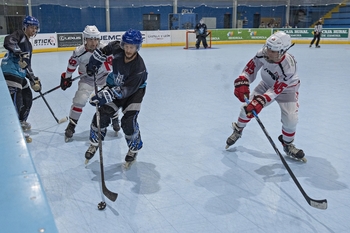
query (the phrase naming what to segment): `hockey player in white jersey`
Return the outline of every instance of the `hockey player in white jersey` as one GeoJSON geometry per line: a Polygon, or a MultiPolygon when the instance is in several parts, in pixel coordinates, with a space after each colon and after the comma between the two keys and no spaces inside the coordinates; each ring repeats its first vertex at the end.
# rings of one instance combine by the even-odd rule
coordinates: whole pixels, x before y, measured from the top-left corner
{"type": "Polygon", "coordinates": [[[242,136],[242,132],[244,128],[253,116],[252,111],[255,111],[257,115],[263,108],[275,101],[279,104],[281,111],[282,133],[278,138],[282,144],[284,150],[287,155],[297,159],[301,159],[305,156],[303,150],[296,148],[292,142],[295,136],[298,119],[298,109],[299,107],[298,100],[300,81],[297,73],[296,62],[293,56],[286,51],[293,46],[290,36],[284,32],[278,31],[267,39],[265,44],[247,64],[240,75],[234,82],[234,94],[241,102],[245,102],[245,97],[249,98],[249,104],[243,104],[237,122],[232,123],[234,132],[226,141],[226,149],[231,146],[242,136]],[[262,79],[251,94],[249,86],[256,78],[259,70],[262,79]]]}
{"type": "MultiPolygon", "coordinates": [[[[78,67],[78,75],[85,75],[85,76],[81,77],[78,84],[78,88],[72,101],[73,103],[69,115],[69,123],[65,131],[65,141],[68,142],[72,137],[75,132],[75,128],[82,113],[83,108],[86,104],[91,94],[94,90],[94,79],[90,76],[86,75],[86,67],[92,54],[95,49],[100,49],[104,47],[100,42],[100,33],[97,27],[88,25],[85,28],[83,32],[84,44],[77,47],[74,51],[68,62],[66,72],[62,73],[60,86],[62,90],[65,90],[72,85],[72,75],[78,67]]],[[[111,66],[112,57],[109,57],[99,69],[96,75],[96,81],[98,86],[101,87],[105,86],[108,74],[112,71],[111,66]]],[[[120,129],[118,115],[117,113],[113,116],[112,121],[113,128],[117,133],[120,129]]]]}

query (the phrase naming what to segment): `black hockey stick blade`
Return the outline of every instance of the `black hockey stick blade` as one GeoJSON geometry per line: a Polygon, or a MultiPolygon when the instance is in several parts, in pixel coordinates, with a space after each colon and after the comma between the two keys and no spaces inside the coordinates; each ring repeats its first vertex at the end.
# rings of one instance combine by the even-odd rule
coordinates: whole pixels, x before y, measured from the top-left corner
{"type": "Polygon", "coordinates": [[[106,186],[104,182],[103,181],[102,188],[103,194],[110,200],[114,202],[115,202],[118,196],[118,193],[115,193],[109,190],[106,186]]]}

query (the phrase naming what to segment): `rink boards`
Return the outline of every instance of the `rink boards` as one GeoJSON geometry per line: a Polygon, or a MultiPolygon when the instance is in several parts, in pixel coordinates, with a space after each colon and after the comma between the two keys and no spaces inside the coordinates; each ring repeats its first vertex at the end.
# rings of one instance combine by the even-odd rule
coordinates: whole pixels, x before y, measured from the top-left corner
{"type": "Polygon", "coordinates": [[[0,114],[2,134],[0,136],[1,158],[0,187],[1,185],[0,200],[0,212],[2,217],[0,219],[0,228],[2,232],[12,233],[23,232],[58,232],[55,224],[51,210],[47,201],[45,193],[38,175],[36,171],[30,154],[23,136],[22,132],[14,106],[9,94],[7,86],[1,71],[0,74],[0,97],[2,101],[0,114]]]}

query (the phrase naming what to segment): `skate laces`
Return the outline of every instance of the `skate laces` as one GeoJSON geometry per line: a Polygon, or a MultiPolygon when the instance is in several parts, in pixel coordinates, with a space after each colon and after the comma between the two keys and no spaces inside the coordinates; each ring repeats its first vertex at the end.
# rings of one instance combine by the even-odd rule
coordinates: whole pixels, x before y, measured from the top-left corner
{"type": "Polygon", "coordinates": [[[233,130],[234,130],[231,136],[230,135],[230,139],[234,141],[238,139],[242,136],[242,131],[243,131],[242,129],[240,130],[236,123],[233,123],[232,126],[233,130]]]}
{"type": "Polygon", "coordinates": [[[295,156],[296,155],[297,155],[300,150],[301,149],[296,148],[294,144],[290,143],[291,144],[285,144],[284,149],[287,154],[295,156]]]}
{"type": "Polygon", "coordinates": [[[72,130],[70,131],[74,131],[76,124],[75,124],[71,122],[70,122],[67,127],[67,129],[72,130]]]}
{"type": "Polygon", "coordinates": [[[87,151],[87,153],[94,154],[95,154],[95,153],[97,149],[97,147],[92,145],[91,144],[87,151]]]}

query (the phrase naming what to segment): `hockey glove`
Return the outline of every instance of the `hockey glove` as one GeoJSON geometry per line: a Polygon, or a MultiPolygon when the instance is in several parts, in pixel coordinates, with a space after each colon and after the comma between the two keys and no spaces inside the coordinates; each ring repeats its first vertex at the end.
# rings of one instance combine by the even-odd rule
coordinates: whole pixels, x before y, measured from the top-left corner
{"type": "Polygon", "coordinates": [[[243,76],[239,76],[234,82],[235,89],[234,90],[234,94],[241,102],[245,102],[244,97],[245,96],[249,97],[250,92],[249,87],[249,82],[247,78],[243,76]]]}
{"type": "Polygon", "coordinates": [[[101,50],[97,49],[95,49],[92,55],[89,60],[89,62],[86,67],[87,69],[87,74],[90,76],[92,76],[97,73],[103,62],[105,62],[107,58],[105,54],[103,54],[101,50]]]}
{"type": "Polygon", "coordinates": [[[38,77],[36,77],[31,69],[27,68],[26,76],[29,80],[31,88],[36,92],[40,92],[42,88],[40,80],[38,77]]]}
{"type": "Polygon", "coordinates": [[[113,94],[113,98],[121,99],[123,97],[121,89],[119,86],[114,87],[110,88],[110,90],[113,94]]]}
{"type": "Polygon", "coordinates": [[[20,61],[19,59],[18,63],[19,65],[22,69],[26,69],[28,66],[30,57],[28,52],[23,52],[19,54],[20,61]]]}
{"type": "Polygon", "coordinates": [[[113,99],[113,94],[111,90],[107,87],[98,92],[97,95],[93,95],[90,99],[90,101],[89,101],[91,105],[96,106],[96,103],[99,106],[101,106],[107,103],[108,103],[112,102],[114,98],[113,99]]]}
{"type": "Polygon", "coordinates": [[[61,79],[60,86],[62,90],[66,90],[67,88],[71,87],[72,83],[72,79],[71,77],[67,78],[66,79],[66,74],[64,71],[61,75],[61,79]]]}
{"type": "Polygon", "coordinates": [[[246,113],[248,118],[253,118],[254,116],[255,115],[251,112],[255,111],[256,114],[260,113],[260,112],[265,105],[266,103],[266,99],[261,95],[255,95],[252,100],[245,108],[246,113]]]}
{"type": "Polygon", "coordinates": [[[33,82],[32,80],[30,81],[31,87],[33,90],[34,91],[36,92],[40,92],[42,88],[40,80],[38,77],[34,77],[33,82]]]}

